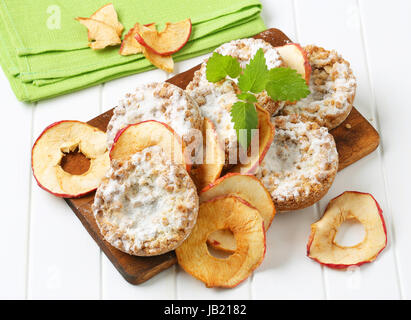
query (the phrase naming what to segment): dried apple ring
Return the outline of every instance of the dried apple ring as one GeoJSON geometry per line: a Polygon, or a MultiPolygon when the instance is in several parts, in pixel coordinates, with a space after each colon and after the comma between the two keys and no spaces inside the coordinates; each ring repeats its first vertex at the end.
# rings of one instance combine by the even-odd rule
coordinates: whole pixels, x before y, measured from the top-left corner
{"type": "MultiPolygon", "coordinates": [[[[247,175],[243,175],[236,173],[229,173],[205,187],[200,193],[200,202],[204,202],[214,198],[226,195],[235,195],[245,200],[258,210],[264,221],[265,230],[267,231],[273,220],[276,212],[273,202],[270,195],[261,182],[255,176],[247,175]]],[[[230,231],[224,230],[219,230],[219,231],[212,233],[208,239],[208,243],[216,249],[228,252],[234,252],[236,248],[236,243],[230,231]]]]}
{"type": "Polygon", "coordinates": [[[385,223],[380,206],[371,194],[351,191],[347,191],[330,201],[322,218],[311,226],[311,232],[307,248],[307,255],[312,259],[322,264],[331,268],[342,269],[352,266],[359,266],[365,263],[374,261],[381,251],[386,247],[387,241],[387,235],[385,223]],[[366,234],[363,241],[354,246],[342,246],[337,243],[335,239],[339,227],[345,220],[354,219],[359,221],[364,226],[366,234]]]}
{"type": "Polygon", "coordinates": [[[231,288],[236,286],[248,277],[254,269],[258,267],[264,258],[266,248],[263,221],[259,212],[244,200],[234,196],[226,196],[213,199],[200,205],[199,214],[197,219],[197,223],[189,237],[176,251],[178,262],[186,272],[205,283],[207,287],[220,287],[231,288]],[[207,238],[213,231],[227,229],[232,231],[237,243],[236,251],[232,255],[225,259],[216,258],[209,253],[207,246],[207,238]]]}
{"type": "Polygon", "coordinates": [[[85,123],[78,121],[62,121],[51,124],[44,130],[34,144],[32,151],[32,166],[33,174],[39,186],[45,190],[59,197],[72,198],[80,197],[96,189],[104,176],[110,164],[109,155],[106,145],[106,134],[102,131],[85,123]],[[65,155],[77,150],[90,160],[90,165],[87,171],[81,174],[72,174],[65,171],[62,167],[62,160],[65,155]]]}

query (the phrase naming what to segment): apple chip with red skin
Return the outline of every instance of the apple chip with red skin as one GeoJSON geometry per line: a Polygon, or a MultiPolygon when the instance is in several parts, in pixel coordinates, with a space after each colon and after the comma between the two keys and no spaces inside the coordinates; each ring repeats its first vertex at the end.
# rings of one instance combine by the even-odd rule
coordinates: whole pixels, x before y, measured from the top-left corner
{"type": "MultiPolygon", "coordinates": [[[[245,200],[251,205],[256,208],[263,219],[265,231],[267,231],[273,220],[276,212],[274,204],[270,195],[261,182],[255,176],[249,175],[243,175],[236,173],[229,173],[205,187],[200,193],[200,202],[205,202],[217,197],[233,195],[245,200]]],[[[219,230],[210,234],[208,238],[208,244],[212,246],[216,249],[231,253],[236,250],[236,242],[231,232],[227,230],[219,230]]]]}
{"type": "MultiPolygon", "coordinates": [[[[259,165],[263,160],[274,138],[275,129],[270,119],[270,114],[256,103],[256,108],[258,116],[258,152],[251,152],[252,153],[249,160],[245,163],[239,163],[229,170],[229,172],[234,172],[244,174],[254,174],[257,170],[259,165]]],[[[251,139],[256,139],[257,137],[256,135],[251,139]]]]}
{"type": "MultiPolygon", "coordinates": [[[[143,53],[143,48],[144,48],[135,38],[138,29],[140,25],[138,22],[134,27],[130,29],[128,33],[125,36],[123,40],[120,48],[119,53],[124,56],[136,54],[141,53],[143,53]]],[[[156,30],[155,24],[153,23],[145,25],[145,27],[149,28],[152,30],[156,30]]]]}
{"type": "MultiPolygon", "coordinates": [[[[173,72],[174,68],[174,63],[173,59],[171,55],[166,56],[160,55],[142,45],[140,45],[139,49],[150,62],[155,66],[169,73],[173,72]]],[[[146,26],[136,23],[133,29],[133,34],[136,40],[139,33],[147,30],[158,33],[157,32],[154,24],[146,25],[146,26]]]]}
{"type": "Polygon", "coordinates": [[[136,38],[139,43],[151,51],[159,55],[168,56],[180,50],[188,41],[190,37],[192,28],[191,21],[190,19],[188,19],[175,23],[171,23],[167,22],[165,27],[163,31],[159,32],[145,28],[140,29],[137,33],[136,38]]]}
{"type": "Polygon", "coordinates": [[[307,248],[307,255],[312,259],[330,268],[343,269],[352,266],[357,266],[374,261],[382,250],[386,247],[387,241],[387,235],[385,223],[380,206],[371,194],[351,191],[347,191],[330,201],[322,218],[311,226],[311,232],[307,248]],[[354,219],[360,222],[364,227],[366,234],[363,241],[356,245],[347,247],[338,244],[335,239],[338,229],[342,222],[350,219],[354,219]]]}
{"type": "Polygon", "coordinates": [[[218,137],[215,126],[209,119],[205,118],[204,117],[202,134],[203,142],[203,158],[201,164],[193,164],[191,172],[191,176],[198,190],[200,190],[220,177],[225,161],[225,154],[224,149],[218,137]]]}
{"type": "Polygon", "coordinates": [[[78,121],[60,121],[48,126],[41,134],[34,144],[32,151],[32,168],[33,174],[37,182],[40,187],[58,197],[73,198],[79,197],[93,191],[97,188],[109,167],[110,162],[109,158],[109,154],[106,147],[106,134],[100,130],[85,123],[78,121]],[[90,165],[87,171],[81,174],[72,174],[63,170],[62,165],[62,160],[65,155],[76,150],[80,151],[90,161],[90,165]]]}
{"type": "Polygon", "coordinates": [[[207,287],[218,287],[231,288],[236,286],[246,279],[261,263],[264,257],[266,249],[263,221],[258,211],[244,200],[234,196],[226,196],[203,202],[200,206],[197,222],[191,234],[176,251],[178,262],[183,269],[191,275],[205,283],[207,287]],[[216,258],[209,253],[207,246],[207,239],[210,233],[223,229],[228,229],[232,231],[237,243],[236,251],[232,255],[225,259],[216,258]]]}
{"type": "Polygon", "coordinates": [[[127,160],[134,154],[148,147],[156,145],[160,146],[172,162],[179,164],[186,164],[186,168],[189,173],[191,167],[189,163],[188,158],[185,153],[185,148],[180,137],[176,134],[172,128],[166,124],[155,120],[148,120],[127,126],[118,132],[114,140],[110,153],[110,158],[116,160],[127,160]]]}
{"type": "Polygon", "coordinates": [[[295,70],[305,79],[307,84],[309,84],[311,73],[311,66],[308,59],[306,51],[298,44],[294,43],[289,43],[282,46],[276,47],[276,48],[280,55],[286,66],[295,70]]]}

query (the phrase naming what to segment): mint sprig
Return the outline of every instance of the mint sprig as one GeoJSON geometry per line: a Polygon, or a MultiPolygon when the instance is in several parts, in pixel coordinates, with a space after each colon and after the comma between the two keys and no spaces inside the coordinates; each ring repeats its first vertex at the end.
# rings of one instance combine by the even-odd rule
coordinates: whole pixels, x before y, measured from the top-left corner
{"type": "Polygon", "coordinates": [[[237,59],[230,56],[224,56],[215,52],[209,59],[207,63],[206,74],[207,80],[214,83],[220,81],[229,77],[233,79],[238,77],[238,87],[242,92],[236,96],[240,101],[236,102],[231,108],[231,119],[234,125],[240,145],[244,148],[247,149],[251,142],[251,134],[253,129],[257,129],[258,123],[258,115],[254,103],[258,102],[255,95],[265,90],[270,97],[275,101],[297,101],[307,96],[310,92],[305,80],[294,69],[281,67],[268,70],[263,50],[259,49],[243,70],[237,59]],[[247,141],[241,137],[240,132],[243,129],[247,130],[247,141]]]}

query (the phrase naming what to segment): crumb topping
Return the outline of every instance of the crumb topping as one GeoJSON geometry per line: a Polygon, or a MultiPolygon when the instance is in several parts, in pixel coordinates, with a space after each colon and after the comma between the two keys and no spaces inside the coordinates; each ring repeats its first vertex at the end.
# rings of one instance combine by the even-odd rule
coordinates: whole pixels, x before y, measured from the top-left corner
{"type": "Polygon", "coordinates": [[[299,114],[309,120],[317,123],[330,129],[334,128],[343,122],[351,111],[356,89],[356,80],[353,74],[349,63],[342,58],[335,50],[329,51],[319,47],[310,45],[305,47],[312,69],[309,87],[311,94],[294,105],[287,105],[282,111],[282,115],[299,114]]]}
{"type": "Polygon", "coordinates": [[[261,165],[256,175],[263,183],[271,195],[275,202],[290,201],[303,202],[304,198],[308,197],[319,190],[332,179],[333,179],[338,167],[338,155],[333,137],[329,134],[327,129],[312,122],[303,122],[296,116],[279,116],[273,118],[273,122],[276,128],[276,132],[274,140],[261,165]]]}
{"type": "Polygon", "coordinates": [[[130,124],[132,124],[147,120],[156,120],[167,124],[188,144],[196,137],[197,130],[201,130],[203,120],[196,102],[191,99],[181,88],[166,82],[162,83],[154,83],[139,85],[133,93],[129,93],[119,102],[119,106],[114,109],[114,113],[108,125],[107,130],[108,147],[111,148],[115,137],[118,131],[130,124]]]}
{"type": "Polygon", "coordinates": [[[153,255],[165,253],[176,248],[189,234],[195,223],[198,211],[198,197],[195,186],[183,165],[177,165],[168,160],[162,149],[158,146],[151,146],[137,153],[130,160],[123,162],[113,160],[112,165],[96,193],[93,210],[98,225],[105,239],[115,247],[127,253],[135,255],[153,255]]]}

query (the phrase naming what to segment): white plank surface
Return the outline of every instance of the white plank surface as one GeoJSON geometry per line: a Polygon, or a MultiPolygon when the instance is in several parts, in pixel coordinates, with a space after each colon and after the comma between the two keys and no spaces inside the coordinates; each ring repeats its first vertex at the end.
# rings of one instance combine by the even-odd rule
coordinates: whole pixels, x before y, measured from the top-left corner
{"type": "MultiPolygon", "coordinates": [[[[358,93],[356,97],[355,104],[360,112],[369,119],[373,121],[375,112],[373,104],[372,97],[362,39],[362,34],[358,4],[356,0],[342,1],[335,1],[319,0],[311,1],[297,0],[295,6],[299,41],[304,44],[315,43],[329,49],[335,49],[347,59],[351,64],[358,81],[358,93]],[[320,19],[311,19],[319,11],[328,13],[322,15],[320,19]]],[[[336,299],[358,299],[362,297],[375,298],[399,298],[399,292],[395,261],[392,248],[393,244],[391,238],[390,244],[377,263],[370,266],[363,266],[360,273],[344,272],[333,270],[328,268],[324,268],[327,298],[336,299]],[[353,275],[360,280],[355,286],[351,284],[353,275]],[[384,272],[385,276],[381,277],[384,272]]],[[[328,194],[320,203],[321,214],[329,200],[347,190],[354,190],[372,193],[383,208],[388,225],[390,225],[391,214],[386,210],[384,180],[381,173],[381,158],[378,151],[346,169],[337,175],[336,180],[328,194]]]]}
{"type": "Polygon", "coordinates": [[[278,213],[277,214],[267,234],[267,249],[266,256],[262,264],[255,272],[253,279],[252,297],[256,299],[323,299],[325,296],[321,266],[311,261],[306,256],[306,245],[310,232],[310,225],[319,218],[314,207],[306,209],[292,212],[278,213]]]}
{"type": "MultiPolygon", "coordinates": [[[[408,271],[411,267],[411,245],[409,229],[411,222],[408,206],[411,150],[408,120],[411,116],[411,106],[407,95],[411,84],[408,72],[411,68],[409,34],[411,27],[411,2],[404,0],[275,0],[264,0],[263,19],[268,27],[277,27],[302,44],[314,43],[329,49],[334,48],[350,61],[358,82],[355,105],[381,133],[381,146],[378,151],[340,172],[329,193],[318,205],[296,212],[278,214],[267,236],[267,254],[263,263],[253,276],[235,289],[227,290],[208,289],[177,266],[173,267],[140,286],[129,285],[102,253],[63,200],[55,198],[37,187],[30,177],[30,150],[32,142],[49,123],[64,119],[87,120],[117,105],[118,100],[139,83],[150,81],[164,81],[170,76],[159,70],[115,80],[100,86],[40,103],[36,106],[22,104],[15,99],[3,74],[0,74],[0,91],[7,114],[24,125],[15,131],[16,121],[3,121],[0,131],[3,137],[12,136],[4,142],[7,155],[0,157],[0,165],[4,168],[0,190],[3,201],[2,225],[6,226],[0,234],[0,249],[4,262],[0,266],[0,298],[162,299],[383,299],[411,298],[411,277],[408,271]],[[321,267],[306,257],[305,248],[311,224],[321,215],[327,202],[345,190],[358,190],[372,193],[382,206],[389,230],[389,245],[376,262],[344,272],[321,267]],[[395,55],[385,49],[388,42],[395,43],[395,55]]],[[[177,63],[176,72],[181,72],[199,63],[203,57],[177,63]]]]}
{"type": "Polygon", "coordinates": [[[2,212],[2,232],[0,232],[0,248],[3,263],[0,264],[0,299],[23,299],[26,295],[27,253],[29,213],[31,178],[30,159],[32,116],[34,105],[24,104],[17,101],[8,84],[7,77],[0,71],[0,89],[3,108],[7,108],[5,112],[17,120],[12,121],[3,119],[0,129],[0,136],[10,138],[3,147],[0,159],[0,166],[2,170],[0,189],[1,199],[4,204],[2,212]]]}
{"type": "MultiPolygon", "coordinates": [[[[63,199],[57,198],[41,189],[33,181],[32,192],[29,255],[28,297],[34,299],[59,298],[100,298],[100,255],[98,247],[84,229],[80,222],[67,205],[63,199]]],[[[38,103],[35,111],[33,123],[33,135],[35,140],[46,126],[60,119],[88,121],[99,112],[99,99],[100,90],[98,86],[77,93],[38,103]]]]}
{"type": "Polygon", "coordinates": [[[411,277],[409,271],[411,267],[411,245],[409,227],[411,223],[411,217],[408,212],[410,192],[409,181],[411,177],[411,168],[409,164],[411,157],[411,132],[409,128],[410,104],[408,96],[411,85],[411,79],[407,74],[411,67],[409,52],[411,48],[409,40],[411,27],[411,1],[393,0],[388,7],[386,1],[360,1],[360,9],[364,33],[364,40],[373,89],[373,101],[377,110],[377,119],[381,134],[383,162],[382,172],[386,182],[386,194],[387,200],[386,208],[392,215],[392,223],[391,230],[395,247],[391,249],[397,254],[401,289],[404,298],[411,299],[411,277]],[[384,63],[385,58],[380,49],[389,43],[399,44],[389,64],[384,63]]]}

